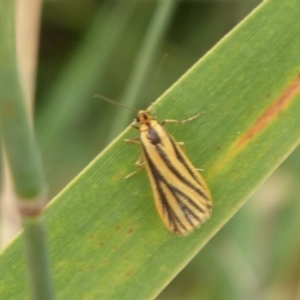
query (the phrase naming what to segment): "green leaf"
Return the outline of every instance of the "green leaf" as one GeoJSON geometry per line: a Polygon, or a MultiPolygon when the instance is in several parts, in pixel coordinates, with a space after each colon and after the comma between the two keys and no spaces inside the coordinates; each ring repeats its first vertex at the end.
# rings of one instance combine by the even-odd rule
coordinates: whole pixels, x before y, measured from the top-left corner
{"type": "MultiPolygon", "coordinates": [[[[160,120],[166,118],[183,119],[205,110],[205,116],[183,126],[167,126],[176,139],[185,142],[190,159],[197,167],[205,169],[203,175],[211,189],[214,202],[212,219],[188,237],[180,237],[170,234],[160,220],[155,210],[150,187],[145,170],[125,181],[123,177],[134,170],[134,163],[140,154],[139,149],[123,143],[123,138],[134,137],[135,133],[127,130],[108,147],[72,182],[53,200],[46,212],[57,298],[62,299],[150,299],[155,297],[163,288],[194,256],[231,217],[255,190],[299,143],[300,82],[299,71],[300,61],[299,50],[300,46],[299,23],[300,5],[295,1],[266,1],[227,36],[162,96],[156,106],[157,113],[160,120]]],[[[4,299],[28,299],[28,290],[24,282],[25,272],[20,239],[18,238],[0,256],[0,297],[4,299]]]]}

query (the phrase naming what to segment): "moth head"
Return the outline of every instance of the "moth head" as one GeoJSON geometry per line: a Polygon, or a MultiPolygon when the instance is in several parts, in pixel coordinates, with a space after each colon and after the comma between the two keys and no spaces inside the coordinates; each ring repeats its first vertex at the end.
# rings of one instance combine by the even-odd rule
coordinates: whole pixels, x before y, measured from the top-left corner
{"type": "Polygon", "coordinates": [[[152,120],[153,119],[150,113],[150,112],[144,110],[140,110],[137,115],[136,121],[141,124],[145,124],[152,120]]]}

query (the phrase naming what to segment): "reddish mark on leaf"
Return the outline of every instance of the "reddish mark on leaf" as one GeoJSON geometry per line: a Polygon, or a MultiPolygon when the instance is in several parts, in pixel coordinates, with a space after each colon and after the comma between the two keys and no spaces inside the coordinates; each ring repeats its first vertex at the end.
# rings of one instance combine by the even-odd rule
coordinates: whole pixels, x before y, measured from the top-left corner
{"type": "Polygon", "coordinates": [[[102,262],[103,265],[106,265],[108,263],[108,259],[103,259],[102,262]]]}
{"type": "Polygon", "coordinates": [[[114,180],[117,181],[121,180],[123,177],[121,174],[117,174],[114,176],[114,180]]]}
{"type": "Polygon", "coordinates": [[[92,236],[89,236],[89,239],[93,240],[94,239],[94,235],[90,235],[92,236]]]}
{"type": "Polygon", "coordinates": [[[122,227],[119,225],[114,228],[117,230],[118,230],[122,227]]]}
{"type": "Polygon", "coordinates": [[[298,93],[300,92],[300,74],[283,92],[263,113],[246,132],[239,137],[233,145],[228,151],[226,156],[222,158],[220,162],[216,163],[214,168],[210,169],[209,176],[213,176],[221,169],[234,157],[261,132],[273,121],[277,118],[279,114],[283,112],[293,101],[298,93]]]}
{"type": "Polygon", "coordinates": [[[94,266],[90,265],[89,268],[91,270],[95,269],[94,268],[94,266]]]}
{"type": "Polygon", "coordinates": [[[252,127],[247,130],[240,138],[237,142],[235,146],[236,150],[242,147],[248,143],[270,124],[293,100],[294,98],[300,90],[300,76],[298,76],[284,91],[280,97],[268,108],[265,111],[257,120],[252,127]]]}

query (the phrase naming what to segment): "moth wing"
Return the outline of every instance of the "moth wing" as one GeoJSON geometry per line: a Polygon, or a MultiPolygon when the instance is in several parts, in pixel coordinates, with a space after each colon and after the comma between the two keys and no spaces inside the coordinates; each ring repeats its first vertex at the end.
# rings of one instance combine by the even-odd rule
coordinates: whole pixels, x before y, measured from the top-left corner
{"type": "Polygon", "coordinates": [[[156,131],[155,136],[159,136],[160,140],[157,144],[151,143],[151,139],[147,136],[148,132],[141,132],[141,138],[145,163],[152,188],[155,200],[156,207],[161,218],[166,227],[175,234],[182,235],[187,235],[202,224],[210,217],[212,210],[212,198],[206,183],[203,178],[189,160],[184,152],[174,139],[165,130],[161,125],[157,124],[154,129],[150,129],[156,131]]]}

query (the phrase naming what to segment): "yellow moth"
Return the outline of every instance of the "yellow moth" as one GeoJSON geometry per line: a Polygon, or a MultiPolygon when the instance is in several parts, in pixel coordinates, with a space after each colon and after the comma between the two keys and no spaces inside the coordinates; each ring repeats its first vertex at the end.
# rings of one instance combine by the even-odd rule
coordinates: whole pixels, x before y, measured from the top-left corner
{"type": "MultiPolygon", "coordinates": [[[[143,110],[138,112],[136,120],[140,126],[132,126],[140,131],[140,139],[127,139],[125,142],[141,144],[143,155],[141,159],[136,164],[139,168],[146,165],[147,172],[150,180],[157,210],[165,226],[172,232],[179,235],[187,235],[202,224],[211,216],[212,210],[212,200],[210,192],[203,178],[187,157],[179,143],[165,130],[164,125],[171,122],[176,123],[182,123],[190,121],[200,116],[200,114],[186,120],[165,120],[161,124],[151,115],[149,111],[143,110]]],[[[137,171],[125,177],[127,178],[137,172],[137,171]]]]}

